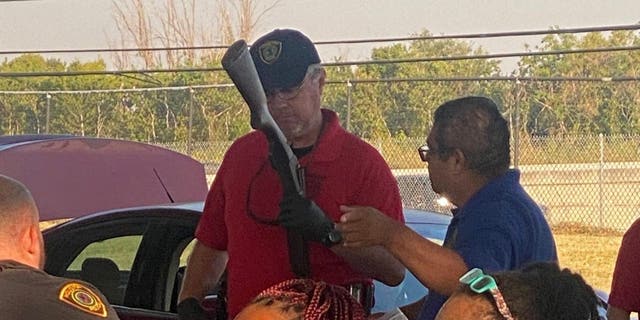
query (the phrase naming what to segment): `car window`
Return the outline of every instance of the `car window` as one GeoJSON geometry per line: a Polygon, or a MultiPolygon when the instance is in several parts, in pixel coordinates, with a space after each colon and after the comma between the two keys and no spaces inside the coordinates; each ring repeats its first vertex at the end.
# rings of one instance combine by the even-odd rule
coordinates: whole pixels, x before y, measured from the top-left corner
{"type": "Polygon", "coordinates": [[[132,235],[128,236],[121,236],[91,243],[85,247],[69,266],[67,270],[81,270],[82,263],[86,258],[93,257],[103,257],[108,258],[114,261],[120,270],[130,271],[138,248],[142,239],[142,235],[132,235]]]}
{"type": "Polygon", "coordinates": [[[94,242],[88,245],[79,253],[66,270],[66,276],[83,280],[91,283],[99,289],[112,304],[122,304],[126,290],[132,266],[142,239],[142,235],[133,235],[129,236],[122,236],[94,242]]]}

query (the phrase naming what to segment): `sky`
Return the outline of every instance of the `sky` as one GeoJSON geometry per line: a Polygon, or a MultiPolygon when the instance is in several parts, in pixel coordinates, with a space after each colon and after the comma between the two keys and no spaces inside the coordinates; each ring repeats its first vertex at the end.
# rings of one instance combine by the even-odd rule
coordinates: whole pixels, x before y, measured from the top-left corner
{"type": "MultiPolygon", "coordinates": [[[[261,34],[276,28],[291,27],[302,31],[315,41],[403,37],[427,30],[434,34],[452,35],[457,34],[536,30],[545,30],[551,27],[571,28],[635,24],[640,22],[640,0],[447,0],[280,0],[279,4],[265,16],[257,27],[257,33],[261,34]]],[[[0,51],[19,50],[108,48],[108,38],[115,39],[116,31],[111,0],[62,0],[0,1],[0,51]]],[[[522,52],[525,42],[533,46],[539,43],[539,36],[471,40],[474,45],[484,47],[490,53],[522,52]]],[[[320,46],[319,51],[323,60],[330,61],[338,55],[353,60],[362,60],[369,56],[371,45],[320,46]]],[[[75,59],[85,60],[97,57],[97,54],[75,54],[61,56],[68,61],[75,59]]],[[[211,6],[214,0],[200,0],[202,7],[211,6]]],[[[506,61],[502,64],[510,68],[515,62],[506,61]]],[[[274,1],[257,0],[259,4],[267,4],[274,1]]],[[[106,61],[110,59],[109,54],[101,54],[106,61]]],[[[161,4],[162,0],[144,0],[161,4]]],[[[0,56],[0,60],[13,56],[0,56]]],[[[377,46],[389,44],[378,42],[377,46]]]]}

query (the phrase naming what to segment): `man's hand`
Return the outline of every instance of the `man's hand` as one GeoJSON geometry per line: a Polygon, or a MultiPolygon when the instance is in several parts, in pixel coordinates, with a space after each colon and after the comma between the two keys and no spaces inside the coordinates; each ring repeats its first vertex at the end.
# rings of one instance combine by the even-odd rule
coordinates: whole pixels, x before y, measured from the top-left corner
{"type": "Polygon", "coordinates": [[[320,242],[328,246],[340,242],[339,234],[334,231],[334,224],[314,202],[298,194],[285,194],[283,199],[280,204],[281,211],[278,218],[278,222],[287,229],[301,234],[305,240],[320,242]]]}
{"type": "Polygon", "coordinates": [[[382,213],[376,209],[371,207],[349,206],[340,206],[340,210],[344,213],[341,217],[340,223],[335,226],[341,232],[343,239],[343,245],[351,247],[365,247],[378,245],[385,246],[390,242],[391,236],[400,224],[382,213]]]}
{"type": "Polygon", "coordinates": [[[178,320],[206,320],[208,319],[206,315],[205,311],[200,304],[200,303],[196,298],[190,297],[178,303],[177,308],[178,320]]]}

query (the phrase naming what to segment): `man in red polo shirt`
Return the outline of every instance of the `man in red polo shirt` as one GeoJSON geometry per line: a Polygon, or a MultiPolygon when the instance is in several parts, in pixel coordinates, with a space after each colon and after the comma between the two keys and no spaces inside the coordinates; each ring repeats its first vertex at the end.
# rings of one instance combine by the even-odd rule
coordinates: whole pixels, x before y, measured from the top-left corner
{"type": "Polygon", "coordinates": [[[321,100],[326,74],[314,45],[307,37],[298,31],[289,29],[277,29],[263,36],[251,46],[250,52],[266,94],[269,111],[282,131],[304,170],[306,195],[308,199],[284,197],[278,174],[272,166],[267,138],[261,131],[254,131],[236,140],[227,152],[209,192],[202,217],[196,231],[197,242],[189,260],[180,296],[179,313],[182,319],[198,319],[199,302],[218,281],[226,266],[228,274],[228,314],[231,319],[261,291],[282,281],[296,277],[289,266],[287,231],[301,231],[308,243],[310,278],[340,285],[359,283],[366,287],[375,279],[390,285],[396,285],[402,281],[405,268],[381,247],[354,249],[332,244],[326,237],[341,216],[340,205],[372,206],[387,214],[394,220],[403,221],[400,196],[396,181],[387,164],[375,148],[343,129],[335,112],[321,108],[321,100]],[[290,223],[283,225],[275,222],[282,212],[287,215],[290,223]],[[315,204],[321,211],[308,210],[315,204]],[[197,316],[187,316],[191,312],[197,316]]]}

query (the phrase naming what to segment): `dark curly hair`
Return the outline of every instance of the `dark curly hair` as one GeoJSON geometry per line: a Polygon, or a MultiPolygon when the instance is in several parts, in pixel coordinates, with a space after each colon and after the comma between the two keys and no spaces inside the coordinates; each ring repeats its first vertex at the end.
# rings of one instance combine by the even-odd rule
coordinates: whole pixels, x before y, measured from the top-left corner
{"type": "MultiPolygon", "coordinates": [[[[578,273],[574,273],[567,268],[561,269],[556,263],[538,262],[526,266],[519,270],[499,272],[493,275],[513,316],[519,320],[595,320],[599,319],[597,307],[598,299],[593,290],[578,273]]],[[[492,308],[483,315],[483,319],[503,319],[489,293],[484,293],[484,297],[491,302],[492,308]]],[[[465,286],[462,290],[465,295],[478,295],[465,286]]]]}

